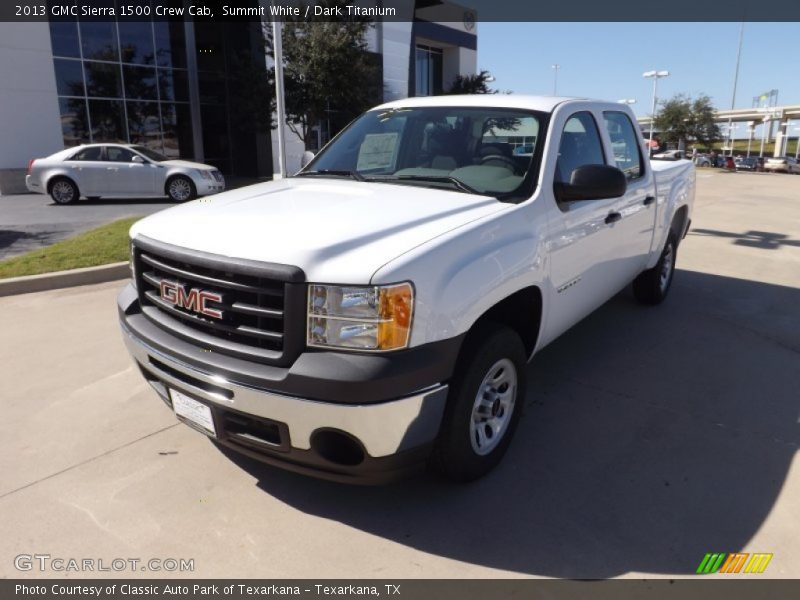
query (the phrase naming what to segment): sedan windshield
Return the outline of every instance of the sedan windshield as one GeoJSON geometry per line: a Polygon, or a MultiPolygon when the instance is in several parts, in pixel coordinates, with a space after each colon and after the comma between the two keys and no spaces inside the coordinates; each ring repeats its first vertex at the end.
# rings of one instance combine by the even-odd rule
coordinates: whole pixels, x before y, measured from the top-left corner
{"type": "Polygon", "coordinates": [[[361,116],[332,141],[298,176],[348,177],[359,180],[439,187],[468,193],[495,196],[513,195],[521,186],[532,165],[540,129],[540,116],[535,113],[511,109],[462,107],[412,107],[369,111],[361,116]]]}
{"type": "Polygon", "coordinates": [[[169,160],[167,157],[157,152],[147,148],[143,146],[133,146],[132,149],[141,154],[147,158],[155,162],[161,162],[169,160]]]}

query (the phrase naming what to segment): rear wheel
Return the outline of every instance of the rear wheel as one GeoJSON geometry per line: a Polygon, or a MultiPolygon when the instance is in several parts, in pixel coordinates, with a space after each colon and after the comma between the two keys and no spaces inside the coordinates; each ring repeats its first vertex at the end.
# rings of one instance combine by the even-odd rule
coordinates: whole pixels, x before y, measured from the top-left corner
{"type": "Polygon", "coordinates": [[[677,253],[677,237],[674,233],[670,233],[658,262],[654,267],[640,274],[633,282],[633,291],[637,300],[644,304],[655,305],[661,303],[667,296],[673,279],[677,253]]]}
{"type": "Polygon", "coordinates": [[[79,194],[77,186],[71,180],[64,177],[60,177],[53,181],[50,186],[50,194],[52,199],[58,204],[64,205],[69,204],[75,201],[79,198],[79,194]]]}
{"type": "Polygon", "coordinates": [[[194,184],[188,177],[182,176],[174,176],[168,182],[166,188],[167,193],[170,199],[174,202],[185,202],[196,197],[196,192],[194,184]]]}
{"type": "Polygon", "coordinates": [[[525,396],[525,376],[526,356],[524,346],[519,336],[510,328],[496,324],[485,324],[471,334],[464,352],[456,368],[457,374],[451,383],[448,402],[432,459],[432,466],[450,480],[464,482],[474,480],[486,474],[498,464],[507,450],[517,426],[525,396]]]}

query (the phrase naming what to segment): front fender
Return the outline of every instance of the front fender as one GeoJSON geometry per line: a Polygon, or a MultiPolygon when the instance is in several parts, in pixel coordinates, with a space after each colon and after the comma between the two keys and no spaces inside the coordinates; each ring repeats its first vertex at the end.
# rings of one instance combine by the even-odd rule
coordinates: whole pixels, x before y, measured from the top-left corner
{"type": "MultiPolygon", "coordinates": [[[[464,226],[429,242],[396,259],[376,272],[372,279],[372,283],[386,283],[407,280],[414,282],[416,292],[411,344],[413,346],[454,337],[466,333],[481,316],[498,303],[521,289],[542,283],[545,276],[545,267],[543,243],[545,236],[534,223],[530,206],[521,205],[464,226]]],[[[545,219],[541,219],[541,228],[545,227],[545,219]]]]}

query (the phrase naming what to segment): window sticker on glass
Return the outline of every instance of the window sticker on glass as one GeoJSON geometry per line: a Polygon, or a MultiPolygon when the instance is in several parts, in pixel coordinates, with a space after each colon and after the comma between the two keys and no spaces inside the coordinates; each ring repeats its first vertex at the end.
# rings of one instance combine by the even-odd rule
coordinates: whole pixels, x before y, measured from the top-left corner
{"type": "Polygon", "coordinates": [[[357,164],[357,171],[363,171],[390,168],[394,165],[396,152],[398,143],[398,132],[391,132],[389,133],[367,134],[359,149],[357,164]]]}

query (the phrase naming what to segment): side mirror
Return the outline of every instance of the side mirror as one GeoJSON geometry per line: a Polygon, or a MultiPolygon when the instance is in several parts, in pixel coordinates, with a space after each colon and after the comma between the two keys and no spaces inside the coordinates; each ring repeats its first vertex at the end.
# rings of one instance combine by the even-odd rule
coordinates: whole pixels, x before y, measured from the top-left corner
{"type": "Polygon", "coordinates": [[[618,168],[606,165],[584,165],[572,171],[569,183],[556,183],[554,187],[557,199],[561,201],[596,200],[621,197],[625,194],[627,187],[627,179],[624,173],[618,168]]]}
{"type": "Polygon", "coordinates": [[[131,160],[132,164],[133,163],[143,164],[145,162],[143,158],[142,157],[138,155],[134,155],[131,160]]]}
{"type": "Polygon", "coordinates": [[[311,151],[307,150],[303,154],[301,158],[301,168],[303,168],[309,164],[313,159],[315,157],[315,153],[311,151]]]}

